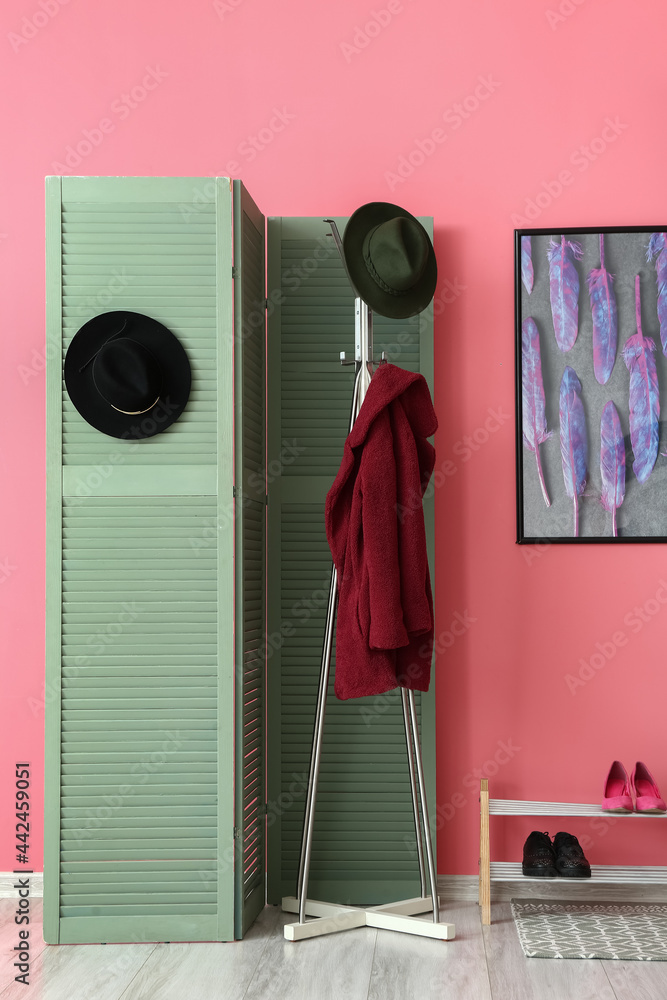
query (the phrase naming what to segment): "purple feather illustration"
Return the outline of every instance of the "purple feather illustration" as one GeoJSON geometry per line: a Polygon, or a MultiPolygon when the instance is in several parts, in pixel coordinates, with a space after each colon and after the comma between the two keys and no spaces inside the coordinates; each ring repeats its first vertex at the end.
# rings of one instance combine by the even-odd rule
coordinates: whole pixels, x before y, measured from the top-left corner
{"type": "Polygon", "coordinates": [[[566,241],[563,235],[559,244],[551,240],[547,253],[549,264],[551,309],[557,345],[562,352],[569,351],[575,343],[578,332],[578,312],[579,276],[573,260],[583,257],[581,244],[571,241],[566,241]]]}
{"type": "Polygon", "coordinates": [[[545,502],[548,508],[551,504],[545,482],[541,464],[539,446],[551,436],[552,432],[547,430],[545,407],[545,396],[542,376],[539,331],[533,318],[529,317],[522,322],[522,418],[523,440],[525,447],[535,454],[539,480],[545,502]]]}
{"type": "Polygon", "coordinates": [[[601,435],[600,468],[602,480],[601,502],[604,508],[612,514],[612,535],[617,538],[617,509],[622,505],[625,491],[625,445],[619,416],[613,401],[608,401],[603,409],[601,421],[601,435]]]}
{"type": "Polygon", "coordinates": [[[663,354],[667,356],[667,252],[666,245],[667,233],[653,233],[650,238],[647,253],[647,260],[649,261],[656,257],[656,277],[658,290],[657,309],[660,326],[660,335],[663,354]]]}
{"type": "Polygon", "coordinates": [[[531,294],[534,282],[534,272],[532,260],[531,235],[521,237],[521,271],[522,281],[529,295],[531,294]]]}
{"type": "Polygon", "coordinates": [[[590,271],[587,279],[591,306],[593,325],[593,352],[595,377],[599,384],[606,384],[614,366],[617,348],[617,309],[613,285],[613,276],[605,269],[604,258],[604,235],[599,233],[600,251],[600,267],[590,271]]]}
{"type": "Polygon", "coordinates": [[[581,384],[574,370],[567,365],[561,379],[559,408],[560,422],[560,443],[564,482],[567,495],[574,501],[574,538],[579,536],[579,507],[578,498],[584,493],[587,473],[588,445],[584,409],[581,397],[581,384]]]}
{"type": "Polygon", "coordinates": [[[633,470],[640,483],[646,482],[652,471],[658,454],[660,404],[657,372],[654,354],[656,347],[654,340],[649,337],[643,337],[641,323],[640,279],[638,274],[635,280],[635,294],[637,333],[627,339],[623,352],[623,357],[630,374],[629,397],[629,418],[631,441],[634,455],[633,470]]]}

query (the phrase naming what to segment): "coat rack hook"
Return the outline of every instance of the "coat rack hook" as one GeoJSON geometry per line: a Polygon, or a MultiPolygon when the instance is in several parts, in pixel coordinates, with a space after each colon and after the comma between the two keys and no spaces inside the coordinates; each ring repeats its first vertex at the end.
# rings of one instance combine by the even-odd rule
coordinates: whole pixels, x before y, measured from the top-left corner
{"type": "Polygon", "coordinates": [[[353,282],[347,266],[343,250],[342,240],[335,220],[331,219],[324,219],[323,221],[331,227],[333,237],[341,258],[345,272],[355,297],[359,297],[359,294],[353,282]]]}

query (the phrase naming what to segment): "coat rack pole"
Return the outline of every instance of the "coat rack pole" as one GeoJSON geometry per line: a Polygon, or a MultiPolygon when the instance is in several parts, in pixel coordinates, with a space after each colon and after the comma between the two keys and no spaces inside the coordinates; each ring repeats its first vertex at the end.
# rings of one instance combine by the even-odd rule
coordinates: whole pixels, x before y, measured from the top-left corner
{"type": "Polygon", "coordinates": [[[439,901],[437,889],[437,878],[429,819],[419,732],[414,693],[414,690],[408,690],[408,700],[414,738],[416,763],[421,802],[429,874],[429,878],[433,910],[433,920],[435,924],[439,921],[439,901]]]}
{"type": "Polygon", "coordinates": [[[411,720],[409,708],[407,689],[401,687],[401,698],[405,731],[409,773],[415,825],[416,842],[419,868],[421,896],[426,897],[426,880],[424,858],[424,850],[417,792],[414,762],[413,745],[411,731],[411,720]]]}
{"type": "Polygon", "coordinates": [[[337,570],[333,565],[331,576],[323,651],[317,702],[316,716],[311,754],[310,770],[305,812],[297,889],[297,896],[299,900],[299,921],[304,924],[306,916],[306,905],[316,801],[325,713],[331,663],[332,646],[337,600],[337,570]]]}

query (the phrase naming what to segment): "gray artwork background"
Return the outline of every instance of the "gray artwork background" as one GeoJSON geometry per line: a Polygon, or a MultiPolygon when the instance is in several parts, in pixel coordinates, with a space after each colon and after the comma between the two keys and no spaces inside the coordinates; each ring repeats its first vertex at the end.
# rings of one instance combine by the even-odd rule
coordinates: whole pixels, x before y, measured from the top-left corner
{"type": "Polygon", "coordinates": [[[632,470],[633,456],[629,433],[629,374],[621,354],[627,339],[636,333],[634,276],[640,275],[643,336],[654,339],[662,416],[666,413],[667,359],[662,354],[657,313],[657,291],[655,261],[646,262],[646,249],[652,230],[636,233],[605,233],[605,267],[613,274],[618,313],[618,349],[614,367],[607,385],[600,386],[594,376],[591,308],[586,278],[591,269],[600,267],[598,234],[566,234],[566,239],[582,243],[583,260],[575,262],[580,278],[579,309],[579,334],[572,350],[562,353],[556,343],[550,306],[547,250],[551,239],[559,241],[561,234],[531,236],[534,284],[530,297],[521,282],[521,321],[531,315],[539,330],[548,429],[554,433],[539,449],[551,507],[547,508],[542,496],[534,454],[521,446],[523,490],[523,526],[525,538],[573,538],[573,501],[566,495],[560,454],[559,391],[563,371],[568,364],[580,379],[588,433],[588,476],[585,496],[579,498],[579,538],[612,538],[610,514],[601,506],[600,421],[604,405],[611,399],[617,407],[626,443],[626,496],[616,515],[619,538],[650,536],[667,538],[667,459],[659,454],[667,447],[667,431],[661,418],[659,452],[653,472],[643,485],[638,482],[632,470]]]}

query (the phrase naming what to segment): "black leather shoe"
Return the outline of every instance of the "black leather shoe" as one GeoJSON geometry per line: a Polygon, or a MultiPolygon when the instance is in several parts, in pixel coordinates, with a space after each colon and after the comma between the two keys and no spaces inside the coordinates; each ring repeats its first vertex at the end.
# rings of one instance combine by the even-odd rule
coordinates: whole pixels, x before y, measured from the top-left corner
{"type": "Polygon", "coordinates": [[[558,832],[554,838],[553,845],[556,857],[556,866],[559,876],[569,878],[591,878],[591,868],[576,837],[566,832],[558,832]]]}
{"type": "Polygon", "coordinates": [[[555,878],[559,875],[556,866],[556,855],[551,841],[547,833],[534,831],[529,834],[524,845],[523,852],[522,872],[524,876],[547,878],[555,878]]]}

